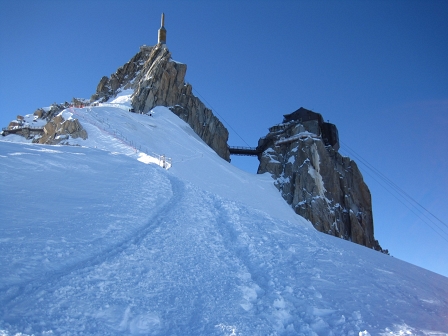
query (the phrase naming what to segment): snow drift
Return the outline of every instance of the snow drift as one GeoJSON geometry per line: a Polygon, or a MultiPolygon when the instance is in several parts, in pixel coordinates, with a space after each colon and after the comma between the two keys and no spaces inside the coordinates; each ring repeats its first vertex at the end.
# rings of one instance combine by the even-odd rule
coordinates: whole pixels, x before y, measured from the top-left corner
{"type": "Polygon", "coordinates": [[[353,335],[445,335],[448,331],[448,279],[444,277],[364,247],[316,231],[311,224],[295,214],[281,197],[269,176],[248,174],[232,166],[201,141],[189,126],[166,108],[156,107],[151,116],[128,113],[129,100],[123,94],[118,101],[103,106],[64,110],[65,117],[76,117],[89,135],[87,140],[68,139],[69,146],[47,146],[16,142],[17,136],[7,136],[0,143],[1,200],[0,252],[0,335],[353,335]],[[161,164],[162,157],[169,161],[170,166],[161,164]]]}

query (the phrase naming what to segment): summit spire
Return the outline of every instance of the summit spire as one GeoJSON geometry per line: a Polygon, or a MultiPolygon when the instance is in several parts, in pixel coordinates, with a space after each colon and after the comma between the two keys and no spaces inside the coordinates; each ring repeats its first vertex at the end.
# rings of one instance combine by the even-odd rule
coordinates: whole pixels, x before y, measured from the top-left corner
{"type": "Polygon", "coordinates": [[[161,44],[166,44],[166,30],[164,26],[164,21],[165,17],[164,13],[162,13],[161,20],[161,26],[159,30],[158,31],[158,43],[161,44]]]}

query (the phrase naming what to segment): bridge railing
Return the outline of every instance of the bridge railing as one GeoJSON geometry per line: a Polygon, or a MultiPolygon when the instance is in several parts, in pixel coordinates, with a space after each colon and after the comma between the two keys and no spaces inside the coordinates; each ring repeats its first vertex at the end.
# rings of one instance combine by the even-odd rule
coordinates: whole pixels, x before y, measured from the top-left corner
{"type": "Polygon", "coordinates": [[[16,131],[24,129],[29,129],[31,131],[41,131],[45,128],[42,126],[43,127],[33,126],[15,126],[12,128],[4,127],[3,126],[2,131],[16,131]]]}
{"type": "Polygon", "coordinates": [[[229,146],[229,150],[233,149],[238,150],[251,150],[255,151],[258,149],[255,147],[251,147],[235,146],[229,146]]]}

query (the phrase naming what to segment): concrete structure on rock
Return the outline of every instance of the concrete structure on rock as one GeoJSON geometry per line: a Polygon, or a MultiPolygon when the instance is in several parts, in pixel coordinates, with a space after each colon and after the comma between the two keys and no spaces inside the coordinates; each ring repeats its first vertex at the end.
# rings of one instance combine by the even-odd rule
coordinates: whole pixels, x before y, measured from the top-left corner
{"type": "Polygon", "coordinates": [[[161,26],[159,30],[158,31],[158,44],[166,44],[166,30],[164,26],[164,20],[165,16],[163,12],[162,14],[161,21],[161,26]]]}
{"type": "Polygon", "coordinates": [[[332,146],[336,151],[340,148],[338,131],[336,125],[332,124],[328,122],[324,122],[322,115],[307,109],[300,107],[299,109],[292,113],[285,115],[284,116],[283,124],[293,121],[297,121],[304,125],[307,130],[319,136],[321,136],[326,146],[332,146]]]}

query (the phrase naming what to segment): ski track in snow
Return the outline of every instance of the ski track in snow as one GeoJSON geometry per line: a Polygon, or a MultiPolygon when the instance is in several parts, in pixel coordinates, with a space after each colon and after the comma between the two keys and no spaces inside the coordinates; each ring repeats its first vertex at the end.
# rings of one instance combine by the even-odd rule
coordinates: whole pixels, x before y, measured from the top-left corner
{"type": "Polygon", "coordinates": [[[1,213],[9,220],[0,225],[0,335],[307,335],[445,335],[448,331],[448,279],[360,246],[318,232],[302,221],[294,220],[277,191],[263,176],[251,177],[223,162],[191,134],[192,130],[170,112],[159,109],[153,118],[103,108],[74,110],[89,132],[89,146],[103,149],[41,146],[0,142],[0,174],[9,178],[0,180],[1,213]],[[130,144],[145,143],[159,153],[173,155],[174,169],[168,171],[136,161],[136,155],[130,144]]]}
{"type": "MultiPolygon", "coordinates": [[[[183,185],[177,181],[170,184],[173,189],[172,196],[164,205],[158,207],[156,212],[149,220],[147,225],[141,228],[130,237],[101,251],[100,253],[69,267],[64,268],[57,272],[46,274],[45,278],[30,283],[17,295],[8,302],[3,301],[3,313],[5,319],[15,321],[22,326],[26,326],[34,331],[44,332],[49,327],[42,327],[42,320],[54,321],[49,328],[57,333],[67,332],[69,333],[90,332],[84,328],[90,325],[89,321],[93,316],[104,322],[105,327],[90,329],[91,334],[95,334],[101,331],[106,334],[112,331],[120,332],[129,331],[133,334],[139,334],[148,332],[146,325],[157,318],[147,314],[136,318],[130,326],[127,321],[132,304],[128,302],[124,313],[117,325],[114,319],[115,313],[123,306],[106,309],[106,313],[102,312],[102,306],[97,307],[98,311],[91,311],[98,299],[96,288],[100,291],[119,276],[126,278],[127,264],[131,264],[131,273],[135,275],[135,254],[151,232],[159,230],[164,221],[164,218],[183,196],[183,185]],[[66,305],[68,300],[83,300],[85,308],[83,319],[80,315],[79,307],[75,307],[73,311],[66,305]],[[32,313],[15,315],[15,311],[27,310],[32,307],[32,313]],[[63,327],[67,322],[77,320],[75,324],[66,329],[63,327]],[[113,267],[117,263],[123,263],[125,274],[119,274],[123,271],[122,267],[113,267]],[[118,272],[110,281],[106,280],[111,273],[118,272]]],[[[132,279],[123,289],[119,282],[117,292],[127,288],[134,284],[132,279]]],[[[176,178],[168,175],[172,183],[176,178]]],[[[115,294],[119,297],[120,293],[107,293],[115,294]]],[[[106,301],[110,298],[107,294],[106,301]]]]}
{"type": "MultiPolygon", "coordinates": [[[[57,270],[51,270],[46,272],[37,279],[33,279],[17,285],[11,289],[10,287],[5,295],[6,299],[3,303],[6,311],[8,307],[7,301],[13,302],[20,301],[22,297],[29,295],[29,292],[34,292],[52,281],[52,279],[56,279],[77,271],[77,270],[95,266],[104,260],[110,258],[124,250],[130,246],[138,244],[151,230],[154,224],[166,208],[172,207],[174,203],[181,196],[181,192],[177,187],[172,194],[173,195],[162,208],[157,208],[157,212],[149,219],[148,224],[139,228],[138,231],[133,231],[121,241],[110,243],[99,250],[93,252],[98,252],[92,254],[92,249],[83,260],[77,261],[72,264],[65,265],[61,268],[57,270]]],[[[95,245],[99,241],[93,240],[89,245],[95,245]]]]}
{"type": "MultiPolygon", "coordinates": [[[[87,187],[75,178],[86,173],[94,175],[100,172],[84,164],[71,165],[70,159],[64,163],[64,156],[57,157],[58,166],[54,161],[45,159],[30,161],[21,159],[19,163],[29,165],[32,170],[41,171],[40,166],[45,166],[46,172],[51,171],[55,166],[55,171],[66,169],[60,181],[64,183],[56,187],[52,182],[54,175],[50,174],[39,178],[39,188],[51,190],[52,197],[44,200],[35,200],[26,189],[28,183],[34,183],[23,176],[10,174],[11,179],[1,185],[6,190],[16,190],[21,198],[15,203],[7,197],[2,199],[2,213],[13,220],[13,224],[22,224],[3,228],[3,235],[7,237],[2,248],[9,251],[13,251],[19,268],[23,262],[28,263],[27,268],[35,268],[29,274],[37,274],[39,278],[43,275],[39,269],[48,274],[56,273],[60,270],[53,269],[50,259],[58,260],[57,265],[69,266],[86,261],[81,257],[85,255],[89,256],[97,249],[99,253],[105,253],[110,246],[109,240],[119,241],[142,225],[141,218],[139,211],[144,203],[148,212],[153,201],[164,203],[164,197],[156,197],[156,194],[141,195],[142,199],[130,207],[136,213],[123,216],[119,213],[125,207],[119,207],[112,209],[110,203],[117,205],[122,197],[131,197],[136,188],[127,188],[123,181],[116,180],[112,181],[96,176],[96,184],[89,183],[90,192],[97,192],[108,198],[97,200],[98,195],[81,194],[79,196],[73,191],[87,187]],[[66,194],[74,196],[71,201],[74,209],[69,209],[69,212],[58,213],[58,210],[66,210],[67,205],[60,203],[59,197],[66,194]],[[42,207],[41,202],[53,203],[56,216],[51,213],[40,213],[42,207]],[[35,234],[39,239],[29,246],[23,236],[35,234]],[[71,257],[69,251],[83,246],[86,252],[77,250],[75,258],[71,257]],[[125,231],[121,230],[124,222],[135,222],[125,231]],[[105,217],[98,216],[95,212],[101,212],[105,210],[107,212],[105,217]],[[63,231],[59,229],[60,223],[70,224],[62,227],[63,231]],[[35,264],[30,264],[28,259],[36,259],[35,264]],[[79,229],[85,229],[87,234],[83,235],[79,229]],[[20,245],[16,245],[19,240],[20,245]]],[[[152,180],[143,178],[137,189],[154,189],[155,184],[152,180]]],[[[130,169],[128,182],[141,177],[135,175],[130,169]]],[[[163,189],[163,183],[159,183],[160,194],[166,195],[163,189]]],[[[3,272],[1,276],[4,282],[7,272],[3,272]]],[[[26,284],[16,283],[20,287],[25,287],[26,284]]],[[[14,265],[8,264],[9,270],[14,265]]],[[[30,152],[36,150],[29,147],[30,152]]],[[[113,174],[106,178],[114,178],[113,174]]],[[[58,175],[55,179],[60,180],[58,175]]],[[[6,260],[3,265],[7,265],[6,260]]]]}
{"type": "MultiPolygon", "coordinates": [[[[288,223],[272,219],[261,212],[248,209],[244,205],[209,194],[169,176],[174,196],[164,205],[158,208],[149,225],[138,232],[129,240],[114,247],[80,266],[55,274],[14,299],[5,318],[36,332],[52,331],[57,334],[78,334],[187,335],[223,335],[230,330],[237,335],[262,335],[266,334],[293,335],[300,333],[305,335],[326,334],[331,331],[336,334],[356,334],[365,327],[371,330],[374,326],[365,321],[365,307],[361,307],[366,288],[359,287],[359,283],[344,290],[339,285],[340,279],[353,278],[353,267],[345,272],[342,268],[337,279],[332,276],[331,268],[347,265],[343,257],[328,258],[331,246],[292,227],[288,223]],[[353,310],[348,310],[343,300],[353,290],[359,290],[361,302],[353,303],[353,310]],[[18,316],[14,316],[14,310],[21,312],[18,316]],[[22,313],[30,310],[30,316],[22,313]]],[[[362,261],[350,256],[358,272],[365,273],[362,261]]],[[[367,288],[376,290],[380,300],[384,300],[383,288],[367,288]]],[[[331,253],[342,257],[344,250],[332,248],[331,253]]],[[[385,280],[386,292],[394,285],[385,280]]],[[[364,286],[372,287],[368,280],[364,286]]],[[[394,272],[381,270],[389,275],[394,272]]],[[[361,279],[368,274],[360,274],[361,279]]]]}

